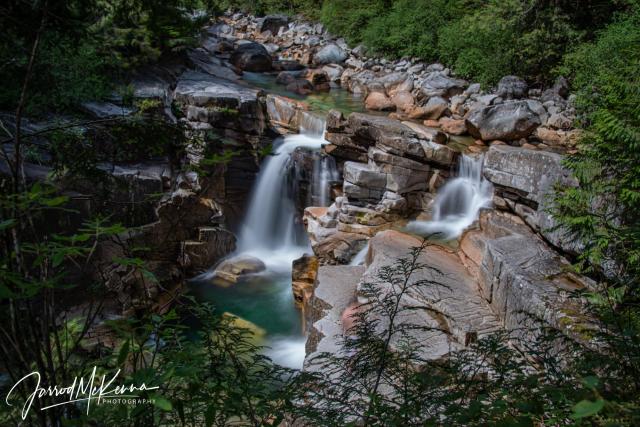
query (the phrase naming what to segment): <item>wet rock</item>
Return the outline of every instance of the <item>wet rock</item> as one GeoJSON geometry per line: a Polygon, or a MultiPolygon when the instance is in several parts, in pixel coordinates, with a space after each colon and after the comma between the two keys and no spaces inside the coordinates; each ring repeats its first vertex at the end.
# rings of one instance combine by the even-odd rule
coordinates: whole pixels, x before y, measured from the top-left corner
{"type": "Polygon", "coordinates": [[[305,310],[307,323],[309,327],[306,348],[307,357],[305,359],[304,370],[313,371],[321,368],[313,363],[314,357],[323,352],[336,352],[340,350],[339,339],[343,332],[341,316],[350,303],[354,301],[357,285],[365,268],[358,266],[343,266],[323,266],[319,268],[317,284],[308,310],[305,310]]]}
{"type": "Polygon", "coordinates": [[[127,116],[133,114],[134,110],[130,108],[122,106],[107,102],[99,102],[96,101],[92,102],[85,102],[80,105],[81,109],[91,116],[99,119],[122,116],[127,116]]]}
{"type": "Polygon", "coordinates": [[[277,60],[272,62],[272,66],[273,70],[278,71],[299,71],[304,69],[305,67],[297,61],[293,60],[277,60]]]}
{"type": "Polygon", "coordinates": [[[215,270],[211,279],[212,283],[218,286],[226,287],[235,284],[245,276],[261,272],[265,270],[266,268],[265,264],[259,259],[246,255],[239,255],[222,262],[215,270]]]}
{"type": "Polygon", "coordinates": [[[302,308],[308,306],[313,293],[314,284],[316,280],[319,264],[318,257],[305,254],[300,258],[293,261],[292,268],[292,286],[295,303],[302,308]]]}
{"type": "Polygon", "coordinates": [[[236,242],[235,236],[230,232],[220,227],[199,227],[197,240],[189,240],[182,243],[180,258],[182,266],[186,268],[192,274],[204,271],[213,265],[223,257],[235,250],[236,242]]]}
{"type": "Polygon", "coordinates": [[[302,95],[307,95],[313,92],[314,88],[312,84],[306,79],[297,79],[290,83],[286,85],[286,89],[297,94],[302,95]]]}
{"type": "Polygon", "coordinates": [[[473,111],[467,116],[466,123],[467,128],[470,134],[475,137],[485,141],[494,140],[515,140],[528,137],[542,123],[539,115],[532,111],[529,105],[526,101],[509,101],[504,103],[479,109],[473,111]]]}
{"type": "Polygon", "coordinates": [[[320,69],[314,69],[308,71],[306,78],[313,84],[314,90],[319,91],[330,91],[330,80],[328,74],[324,70],[320,69]]]}
{"type": "Polygon", "coordinates": [[[255,72],[261,72],[270,71],[272,68],[272,59],[268,51],[260,43],[250,42],[238,46],[231,56],[230,61],[234,66],[241,70],[255,72]]]}
{"type": "MultiPolygon", "coordinates": [[[[412,283],[427,279],[428,285],[415,284],[403,298],[401,304],[407,307],[424,307],[420,309],[406,311],[396,319],[398,325],[407,322],[424,326],[424,330],[414,336],[421,341],[430,343],[424,348],[422,356],[429,359],[438,359],[447,355],[451,351],[463,348],[478,338],[500,330],[500,320],[493,314],[489,305],[477,292],[477,283],[460,261],[456,254],[434,245],[426,247],[418,259],[433,268],[418,271],[411,277],[412,283]]],[[[407,234],[396,231],[388,230],[378,234],[370,240],[368,262],[362,279],[368,283],[372,283],[384,293],[390,285],[377,278],[377,273],[383,268],[396,262],[398,258],[407,257],[412,247],[420,246],[420,240],[407,234]]],[[[400,344],[394,340],[391,345],[400,344]]]]}
{"type": "Polygon", "coordinates": [[[294,82],[296,79],[300,77],[300,73],[293,72],[287,71],[281,71],[276,78],[276,83],[284,85],[287,85],[294,82]]]}

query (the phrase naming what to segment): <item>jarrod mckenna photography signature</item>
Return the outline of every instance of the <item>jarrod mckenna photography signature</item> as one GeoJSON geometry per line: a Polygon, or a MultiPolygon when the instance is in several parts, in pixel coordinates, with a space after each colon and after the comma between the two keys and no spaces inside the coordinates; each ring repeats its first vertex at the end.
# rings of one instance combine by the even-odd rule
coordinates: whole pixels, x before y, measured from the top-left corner
{"type": "Polygon", "coordinates": [[[114,384],[121,371],[120,368],[109,380],[105,374],[99,381],[96,374],[98,368],[94,366],[91,374],[88,379],[76,376],[71,385],[65,386],[54,385],[45,387],[41,387],[41,376],[39,372],[35,371],[28,374],[15,383],[8,393],[5,400],[7,405],[12,406],[10,398],[15,389],[21,384],[31,378],[35,379],[36,385],[32,393],[28,395],[22,409],[22,420],[26,418],[35,400],[45,397],[59,397],[61,401],[41,408],[42,411],[55,407],[82,402],[86,402],[86,410],[88,415],[92,400],[99,404],[102,400],[118,398],[136,398],[140,397],[132,393],[159,389],[159,386],[147,386],[144,382],[140,385],[132,385],[114,384]]]}

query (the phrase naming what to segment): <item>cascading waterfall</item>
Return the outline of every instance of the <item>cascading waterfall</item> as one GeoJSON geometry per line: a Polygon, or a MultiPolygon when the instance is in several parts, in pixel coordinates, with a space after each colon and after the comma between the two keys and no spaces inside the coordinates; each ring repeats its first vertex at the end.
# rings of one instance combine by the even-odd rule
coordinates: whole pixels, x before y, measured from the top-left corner
{"type": "Polygon", "coordinates": [[[331,183],[339,179],[339,174],[335,160],[333,157],[325,155],[315,156],[314,163],[314,170],[312,182],[312,189],[311,206],[328,206],[330,203],[330,197],[331,183]]]}
{"type": "Polygon", "coordinates": [[[480,209],[491,205],[493,193],[493,186],[482,175],[483,156],[471,157],[463,154],[459,163],[457,176],[449,181],[438,191],[433,207],[432,221],[411,221],[407,226],[408,231],[424,235],[430,235],[446,240],[450,240],[457,237],[476,220],[480,209]]]}
{"type": "MultiPolygon", "coordinates": [[[[297,196],[298,184],[291,155],[299,147],[318,151],[324,143],[324,120],[310,114],[305,114],[303,122],[300,127],[303,133],[285,136],[282,142],[276,149],[274,155],[266,160],[257,178],[257,183],[254,189],[244,226],[240,236],[237,252],[246,253],[261,259],[272,268],[290,269],[292,261],[309,249],[307,239],[301,224],[295,222],[297,216],[295,200],[297,196]]],[[[311,199],[315,206],[325,206],[329,204],[329,182],[337,179],[337,170],[333,158],[317,154],[315,162],[311,187],[311,199]]]]}
{"type": "MultiPolygon", "coordinates": [[[[291,262],[310,250],[309,243],[298,215],[296,203],[301,198],[299,181],[303,178],[309,182],[309,193],[306,200],[316,206],[327,206],[330,201],[330,184],[339,178],[335,162],[330,156],[322,155],[319,151],[324,142],[324,120],[311,114],[304,114],[300,128],[302,133],[287,136],[276,142],[275,154],[264,162],[258,175],[243,228],[240,235],[237,250],[233,255],[249,255],[260,259],[267,265],[267,271],[258,274],[263,292],[271,292],[270,302],[266,303],[255,300],[255,296],[242,293],[242,284],[238,289],[235,303],[248,297],[242,305],[250,305],[255,308],[251,309],[252,316],[261,311],[262,319],[277,316],[294,316],[295,307],[291,290],[291,262]],[[313,171],[306,171],[295,162],[293,157],[297,149],[311,150],[313,171]]],[[[300,329],[295,332],[276,331],[267,338],[265,353],[278,363],[291,368],[301,368],[305,355],[305,339],[300,329]]],[[[269,329],[263,322],[260,326],[269,329]]]]}
{"type": "Polygon", "coordinates": [[[353,257],[351,260],[349,265],[354,266],[356,266],[364,264],[369,248],[369,243],[367,242],[365,246],[357,253],[353,257]]]}

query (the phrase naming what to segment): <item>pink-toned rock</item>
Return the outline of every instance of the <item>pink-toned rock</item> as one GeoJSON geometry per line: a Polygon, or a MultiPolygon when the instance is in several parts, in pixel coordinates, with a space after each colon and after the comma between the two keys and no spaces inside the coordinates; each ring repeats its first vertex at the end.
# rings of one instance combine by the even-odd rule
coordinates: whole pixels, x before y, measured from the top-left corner
{"type": "Polygon", "coordinates": [[[316,280],[319,263],[318,258],[314,256],[304,255],[302,257],[293,261],[292,276],[292,287],[295,303],[302,308],[308,305],[313,293],[313,287],[316,280]]]}
{"type": "Polygon", "coordinates": [[[411,110],[414,106],[415,100],[413,96],[410,92],[404,91],[400,91],[396,93],[390,98],[395,105],[398,110],[407,112],[411,110]]]}
{"type": "Polygon", "coordinates": [[[366,97],[365,104],[365,108],[370,110],[383,111],[391,111],[395,110],[396,106],[384,93],[378,92],[373,92],[366,97]]]}
{"type": "Polygon", "coordinates": [[[445,132],[452,135],[462,135],[468,132],[464,120],[458,120],[444,117],[439,120],[441,129],[445,132]]]}
{"type": "Polygon", "coordinates": [[[328,209],[327,207],[308,207],[306,208],[305,209],[305,216],[309,216],[314,219],[318,219],[326,214],[328,209]]]}
{"type": "Polygon", "coordinates": [[[348,306],[341,314],[341,321],[343,333],[344,334],[351,330],[355,323],[359,309],[357,309],[361,306],[357,303],[353,303],[348,306]]]}
{"type": "Polygon", "coordinates": [[[439,128],[440,126],[440,122],[437,120],[424,120],[423,123],[425,126],[433,128],[439,128]]]}

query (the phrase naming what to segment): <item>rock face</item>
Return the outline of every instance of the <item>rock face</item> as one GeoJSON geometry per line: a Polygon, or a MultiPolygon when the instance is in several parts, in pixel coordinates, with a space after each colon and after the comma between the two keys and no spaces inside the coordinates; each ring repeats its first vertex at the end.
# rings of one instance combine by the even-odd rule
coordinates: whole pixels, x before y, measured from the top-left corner
{"type": "Polygon", "coordinates": [[[333,64],[339,64],[345,61],[348,57],[347,52],[336,44],[328,44],[315,53],[313,59],[314,64],[318,65],[333,64]]]}
{"type": "Polygon", "coordinates": [[[466,125],[471,135],[484,141],[497,140],[515,140],[528,137],[542,122],[539,115],[531,109],[529,104],[525,101],[511,101],[505,103],[478,109],[471,112],[466,119],[466,125]]]}
{"type": "Polygon", "coordinates": [[[341,314],[355,298],[357,285],[365,268],[358,266],[321,266],[318,271],[318,275],[309,309],[305,311],[307,316],[308,332],[306,347],[305,370],[314,370],[312,360],[315,355],[324,352],[334,352],[338,350],[338,338],[342,335],[341,314]]]}
{"type": "Polygon", "coordinates": [[[296,305],[303,308],[309,305],[317,275],[319,266],[319,259],[314,256],[304,255],[300,258],[293,261],[292,276],[292,288],[296,305]]]}
{"type": "Polygon", "coordinates": [[[479,280],[481,295],[503,322],[505,328],[525,342],[539,335],[541,327],[550,326],[574,338],[584,342],[590,338],[588,332],[590,321],[579,299],[569,297],[572,291],[588,288],[591,284],[588,280],[568,272],[569,263],[546,245],[526,227],[518,217],[493,211],[487,211],[481,214],[480,229],[466,234],[461,243],[463,260],[479,280]]]}
{"type": "Polygon", "coordinates": [[[259,97],[261,91],[253,89],[202,73],[187,71],[179,76],[174,93],[174,99],[186,107],[187,120],[213,124],[216,127],[233,129],[247,133],[262,134],[265,129],[265,123],[264,110],[260,104],[259,97]]]}
{"type": "Polygon", "coordinates": [[[240,70],[255,72],[261,72],[270,71],[272,67],[272,59],[269,53],[264,46],[258,43],[251,42],[251,43],[240,44],[230,57],[230,62],[240,70]]]}
{"type": "Polygon", "coordinates": [[[501,145],[503,146],[492,146],[486,155],[483,172],[485,177],[495,185],[497,195],[505,199],[505,203],[529,225],[555,246],[571,253],[575,253],[579,251],[580,244],[563,230],[553,228],[557,225],[551,214],[546,211],[552,204],[552,197],[554,186],[558,185],[562,187],[576,186],[577,182],[567,169],[561,165],[563,158],[560,154],[501,145]]]}
{"type": "MultiPolygon", "coordinates": [[[[500,329],[500,322],[477,292],[477,284],[454,252],[432,245],[425,248],[418,261],[425,263],[429,268],[415,272],[409,283],[415,283],[425,279],[431,284],[415,285],[410,290],[402,303],[410,306],[427,308],[405,315],[401,322],[411,322],[433,329],[421,337],[422,342],[427,343],[423,356],[430,359],[438,359],[455,350],[467,346],[480,337],[500,329]]],[[[383,267],[394,263],[397,259],[407,257],[412,247],[420,246],[420,240],[401,232],[388,230],[378,234],[370,242],[369,262],[362,280],[374,284],[383,290],[390,285],[377,279],[377,272],[383,267]]]]}

